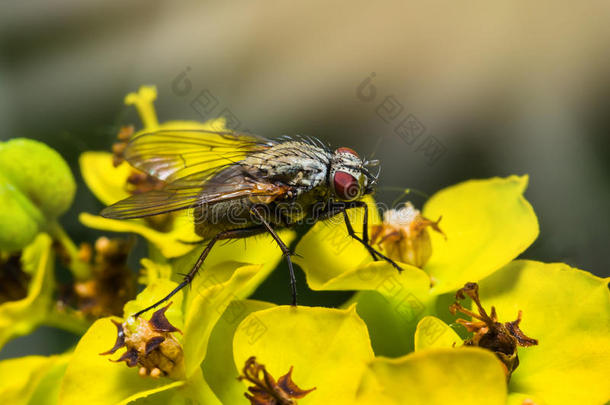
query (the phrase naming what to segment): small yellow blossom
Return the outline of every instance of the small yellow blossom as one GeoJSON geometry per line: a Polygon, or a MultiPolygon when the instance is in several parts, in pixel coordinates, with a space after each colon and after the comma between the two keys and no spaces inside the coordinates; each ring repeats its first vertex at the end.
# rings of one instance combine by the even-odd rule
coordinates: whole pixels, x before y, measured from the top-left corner
{"type": "Polygon", "coordinates": [[[430,238],[427,227],[429,227],[442,234],[442,232],[439,226],[440,218],[436,221],[432,221],[422,216],[419,210],[416,209],[411,202],[406,202],[404,206],[397,209],[392,209],[383,213],[383,224],[376,224],[371,227],[371,244],[378,246],[389,258],[421,268],[427,263],[432,253],[432,247],[430,238]]]}

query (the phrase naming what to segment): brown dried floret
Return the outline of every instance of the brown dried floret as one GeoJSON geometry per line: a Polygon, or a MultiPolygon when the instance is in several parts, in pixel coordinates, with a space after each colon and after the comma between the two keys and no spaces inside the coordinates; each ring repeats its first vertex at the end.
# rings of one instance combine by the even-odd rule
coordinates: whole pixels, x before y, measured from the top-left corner
{"type": "Polygon", "coordinates": [[[133,126],[129,125],[130,126],[122,126],[119,131],[117,135],[118,142],[114,143],[112,147],[113,157],[113,163],[114,167],[119,166],[124,160],[125,162],[124,152],[127,146],[130,137],[134,134],[135,130],[133,126]]]}
{"type": "Polygon", "coordinates": [[[182,378],[184,371],[184,366],[182,346],[172,334],[174,332],[182,332],[171,324],[165,315],[170,304],[154,312],[149,321],[139,318],[130,318],[124,323],[112,321],[117,328],[117,338],[113,347],[100,355],[114,354],[119,349],[125,347],[126,351],[119,359],[110,361],[119,362],[123,361],[130,367],[140,366],[139,375],[156,378],[164,376],[174,379],[182,378]]]}
{"type": "MultiPolygon", "coordinates": [[[[73,286],[72,297],[76,302],[72,303],[87,316],[95,318],[110,315],[120,315],[126,302],[135,296],[135,275],[127,265],[127,257],[132,248],[134,243],[133,239],[111,239],[102,236],[96,242],[93,249],[90,244],[85,243],[81,245],[79,253],[80,260],[91,264],[91,278],[85,281],[75,282],[73,286]]],[[[69,297],[64,297],[64,301],[71,301],[69,297]]]]}
{"type": "Polygon", "coordinates": [[[267,371],[263,365],[256,362],[256,358],[253,356],[248,358],[243,369],[242,375],[237,378],[240,380],[247,380],[253,384],[245,395],[252,405],[293,405],[297,403],[296,399],[302,398],[317,388],[314,387],[308,390],[303,390],[298,387],[292,379],[292,375],[293,367],[284,375],[279,378],[277,382],[267,371]]]}
{"type": "Polygon", "coordinates": [[[508,380],[519,364],[517,349],[518,346],[526,347],[539,344],[537,340],[526,336],[519,327],[522,317],[522,311],[518,312],[517,318],[514,322],[499,323],[495,307],[491,306],[491,314],[487,314],[480,301],[477,283],[467,283],[463,288],[457,291],[456,300],[463,300],[467,295],[477,306],[478,314],[466,308],[456,302],[449,307],[452,314],[459,312],[470,316],[479,321],[459,319],[456,322],[466,327],[468,331],[474,333],[473,337],[464,342],[464,346],[477,346],[493,351],[503,364],[508,380]]]}
{"type": "Polygon", "coordinates": [[[419,210],[415,209],[411,202],[406,202],[402,208],[389,210],[384,213],[383,223],[372,227],[371,242],[381,247],[386,252],[386,255],[392,259],[421,268],[426,264],[432,254],[432,250],[428,227],[444,235],[439,226],[440,218],[436,221],[430,220],[422,216],[419,210]]]}

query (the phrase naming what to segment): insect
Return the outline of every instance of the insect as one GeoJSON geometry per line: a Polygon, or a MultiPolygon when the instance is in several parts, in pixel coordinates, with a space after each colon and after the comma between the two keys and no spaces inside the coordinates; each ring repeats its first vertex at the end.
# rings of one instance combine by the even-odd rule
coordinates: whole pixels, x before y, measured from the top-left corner
{"type": "Polygon", "coordinates": [[[186,209],[193,209],[195,233],[207,244],[192,268],[177,287],[161,300],[135,314],[136,317],[168,300],[192,281],[216,242],[223,240],[243,238],[267,232],[271,235],[283,253],[289,267],[292,304],[296,306],[296,284],[290,250],[277,234],[275,230],[291,227],[305,219],[316,221],[342,214],[350,236],[364,245],[375,260],[385,260],[401,271],[399,266],[370,245],[368,237],[368,208],[362,197],[373,192],[380,172],[372,173],[371,169],[378,166],[378,161],[365,161],[351,148],[343,147],[333,150],[316,138],[296,136],[273,139],[230,131],[221,132],[201,130],[164,130],[133,135],[128,141],[122,155],[132,166],[165,183],[162,188],[133,195],[104,209],[100,215],[108,218],[127,219],[146,217],[186,209]],[[346,211],[354,208],[364,208],[364,215],[362,236],[356,235],[346,211]]]}

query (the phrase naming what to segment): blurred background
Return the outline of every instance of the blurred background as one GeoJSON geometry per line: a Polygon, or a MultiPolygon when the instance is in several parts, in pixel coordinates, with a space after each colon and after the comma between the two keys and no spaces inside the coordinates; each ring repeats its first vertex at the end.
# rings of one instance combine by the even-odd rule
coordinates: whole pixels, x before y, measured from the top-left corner
{"type": "MultiPolygon", "coordinates": [[[[0,5],[0,138],[29,137],[41,140],[60,151],[70,164],[80,184],[76,202],[63,220],[69,234],[77,241],[91,240],[98,234],[79,225],[76,216],[80,211],[97,212],[103,207],[84,186],[78,167],[78,155],[87,150],[109,150],[120,125],[139,122],[134,110],[123,105],[124,95],[144,84],[156,84],[159,94],[156,104],[159,120],[190,119],[201,121],[223,115],[231,127],[271,137],[287,134],[314,134],[336,146],[346,145],[382,160],[381,186],[415,188],[431,195],[438,189],[468,179],[529,173],[530,183],[526,195],[539,217],[541,232],[537,241],[521,256],[544,261],[560,261],[602,276],[610,276],[610,113],[610,3],[606,1],[514,1],[348,2],[156,1],[78,0],[32,1],[5,0],[0,5]]],[[[67,338],[44,330],[29,338],[43,352],[67,338]]],[[[288,302],[285,273],[278,270],[262,289],[279,288],[277,303],[288,302]]],[[[18,339],[5,348],[1,357],[23,352],[24,339],[18,339]]],[[[378,197],[388,203],[397,197],[397,191],[381,190],[378,197]]],[[[425,199],[414,197],[420,207],[425,199]]]]}

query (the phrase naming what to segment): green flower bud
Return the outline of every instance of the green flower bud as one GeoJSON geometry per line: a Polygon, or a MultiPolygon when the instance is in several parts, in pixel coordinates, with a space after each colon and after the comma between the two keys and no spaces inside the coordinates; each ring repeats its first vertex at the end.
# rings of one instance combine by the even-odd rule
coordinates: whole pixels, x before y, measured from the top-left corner
{"type": "Polygon", "coordinates": [[[67,210],[71,204],[74,197],[76,186],[71,172],[66,162],[56,151],[44,144],[34,140],[22,138],[16,138],[0,144],[0,174],[3,179],[11,184],[29,200],[44,216],[48,221],[56,218],[67,210]]]}
{"type": "Polygon", "coordinates": [[[14,252],[22,249],[32,241],[39,231],[39,224],[36,219],[36,215],[31,212],[29,204],[21,204],[25,198],[12,184],[2,180],[2,176],[0,175],[0,209],[0,240],[0,251],[14,252]]]}

